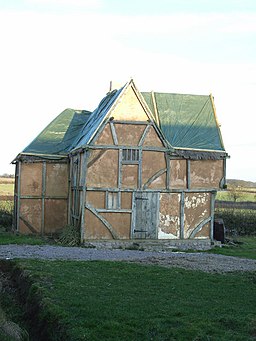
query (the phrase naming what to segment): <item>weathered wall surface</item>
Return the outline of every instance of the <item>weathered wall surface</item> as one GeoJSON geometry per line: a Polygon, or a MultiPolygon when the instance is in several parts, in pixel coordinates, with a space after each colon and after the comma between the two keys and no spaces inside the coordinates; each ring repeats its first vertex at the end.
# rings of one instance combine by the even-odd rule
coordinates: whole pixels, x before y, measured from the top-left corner
{"type": "Polygon", "coordinates": [[[170,160],[170,187],[174,189],[186,189],[187,187],[187,161],[185,160],[170,160]]]}
{"type": "Polygon", "coordinates": [[[143,186],[150,188],[165,189],[166,187],[166,174],[157,176],[155,179],[153,178],[159,171],[167,169],[166,168],[166,163],[165,159],[164,152],[147,151],[143,151],[142,158],[142,182],[143,186]],[[153,180],[149,182],[150,179],[153,180]]]}
{"type": "Polygon", "coordinates": [[[118,174],[118,150],[112,150],[103,149],[99,150],[92,150],[88,161],[87,168],[88,166],[86,181],[87,186],[92,187],[108,187],[112,188],[117,187],[118,183],[117,184],[118,174]]]}
{"type": "MultiPolygon", "coordinates": [[[[185,193],[184,210],[184,238],[190,238],[195,228],[201,223],[211,216],[211,206],[210,208],[211,193],[207,193],[202,192],[202,193],[185,193]]],[[[208,223],[202,227],[194,237],[210,238],[209,231],[209,223],[208,223]]]]}
{"type": "Polygon", "coordinates": [[[41,162],[20,163],[20,178],[16,180],[17,185],[15,192],[19,202],[17,213],[17,220],[16,224],[19,232],[26,234],[36,233],[39,234],[49,234],[57,232],[67,224],[67,208],[68,186],[68,167],[67,163],[41,162]]]}
{"type": "Polygon", "coordinates": [[[176,193],[161,193],[160,196],[159,220],[158,233],[158,239],[176,239],[180,238],[180,194],[176,193]]]}
{"type": "Polygon", "coordinates": [[[130,146],[138,146],[141,137],[147,125],[124,124],[121,124],[115,123],[114,126],[116,130],[118,145],[123,146],[121,145],[130,146]]]}
{"type": "Polygon", "coordinates": [[[191,187],[192,189],[201,188],[214,188],[218,189],[220,186],[220,182],[224,175],[223,172],[223,160],[205,160],[195,161],[191,160],[190,167],[190,179],[191,187]]]}

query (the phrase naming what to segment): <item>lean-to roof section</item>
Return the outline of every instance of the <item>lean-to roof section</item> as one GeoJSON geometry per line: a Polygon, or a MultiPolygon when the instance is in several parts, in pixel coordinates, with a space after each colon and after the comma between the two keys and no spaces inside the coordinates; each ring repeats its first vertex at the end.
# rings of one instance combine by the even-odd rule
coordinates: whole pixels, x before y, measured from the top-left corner
{"type": "Polygon", "coordinates": [[[66,155],[70,150],[73,143],[81,133],[82,130],[85,124],[88,120],[90,118],[91,112],[83,110],[65,109],[62,113],[57,116],[30,144],[25,148],[21,154],[50,155],[66,155]]]}
{"type": "Polygon", "coordinates": [[[174,148],[199,150],[204,151],[225,151],[223,144],[219,127],[216,118],[211,97],[210,96],[192,95],[161,93],[153,93],[154,98],[152,98],[152,93],[141,92],[155,117],[157,116],[159,120],[159,125],[162,132],[166,139],[174,148]]]}

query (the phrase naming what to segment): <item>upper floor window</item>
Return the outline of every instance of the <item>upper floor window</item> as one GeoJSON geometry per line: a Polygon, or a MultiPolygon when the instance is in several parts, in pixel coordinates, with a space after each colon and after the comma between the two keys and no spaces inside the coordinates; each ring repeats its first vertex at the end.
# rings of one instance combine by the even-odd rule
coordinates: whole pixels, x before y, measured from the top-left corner
{"type": "Polygon", "coordinates": [[[123,149],[122,152],[122,161],[128,163],[138,163],[139,159],[139,150],[137,149],[123,149]]]}

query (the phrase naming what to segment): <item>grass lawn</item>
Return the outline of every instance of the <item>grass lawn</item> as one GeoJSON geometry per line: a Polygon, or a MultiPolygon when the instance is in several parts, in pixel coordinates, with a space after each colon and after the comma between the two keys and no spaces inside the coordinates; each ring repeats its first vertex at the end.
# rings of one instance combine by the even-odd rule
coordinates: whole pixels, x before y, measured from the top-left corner
{"type": "Polygon", "coordinates": [[[50,242],[49,241],[49,240],[39,237],[41,236],[37,236],[27,235],[29,236],[24,235],[20,235],[9,232],[0,232],[0,245],[10,244],[27,245],[42,245],[50,242]]]}
{"type": "Polygon", "coordinates": [[[249,236],[247,237],[239,237],[235,239],[235,243],[233,244],[225,244],[221,247],[215,247],[215,248],[208,251],[206,252],[208,253],[212,253],[225,255],[230,256],[234,256],[246,258],[256,259],[256,236],[249,236]]]}
{"type": "Polygon", "coordinates": [[[205,273],[174,268],[168,269],[155,266],[145,266],[120,262],[107,262],[41,261],[23,260],[18,262],[37,281],[30,293],[40,290],[43,296],[44,313],[39,316],[38,323],[46,324],[52,328],[53,340],[63,340],[58,335],[55,320],[57,315],[61,323],[68,330],[68,339],[73,341],[84,340],[123,340],[145,341],[152,340],[158,341],[165,340],[228,340],[255,340],[256,334],[256,273],[230,274],[225,275],[205,273]]]}

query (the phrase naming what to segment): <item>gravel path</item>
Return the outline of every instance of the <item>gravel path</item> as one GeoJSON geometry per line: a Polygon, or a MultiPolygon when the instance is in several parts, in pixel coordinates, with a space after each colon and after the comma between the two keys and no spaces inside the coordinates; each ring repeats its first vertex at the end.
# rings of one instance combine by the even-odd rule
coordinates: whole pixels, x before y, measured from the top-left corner
{"type": "Polygon", "coordinates": [[[17,245],[0,245],[0,259],[7,259],[22,258],[54,260],[54,259],[63,260],[80,260],[87,261],[96,260],[123,261],[134,262],[144,264],[153,264],[168,267],[180,267],[188,269],[192,269],[201,270],[207,272],[220,273],[238,271],[256,271],[256,260],[246,259],[235,257],[226,256],[214,254],[200,253],[188,253],[176,252],[172,253],[164,252],[152,252],[129,250],[89,249],[91,248],[67,247],[53,246],[47,245],[39,246],[17,245]]]}

